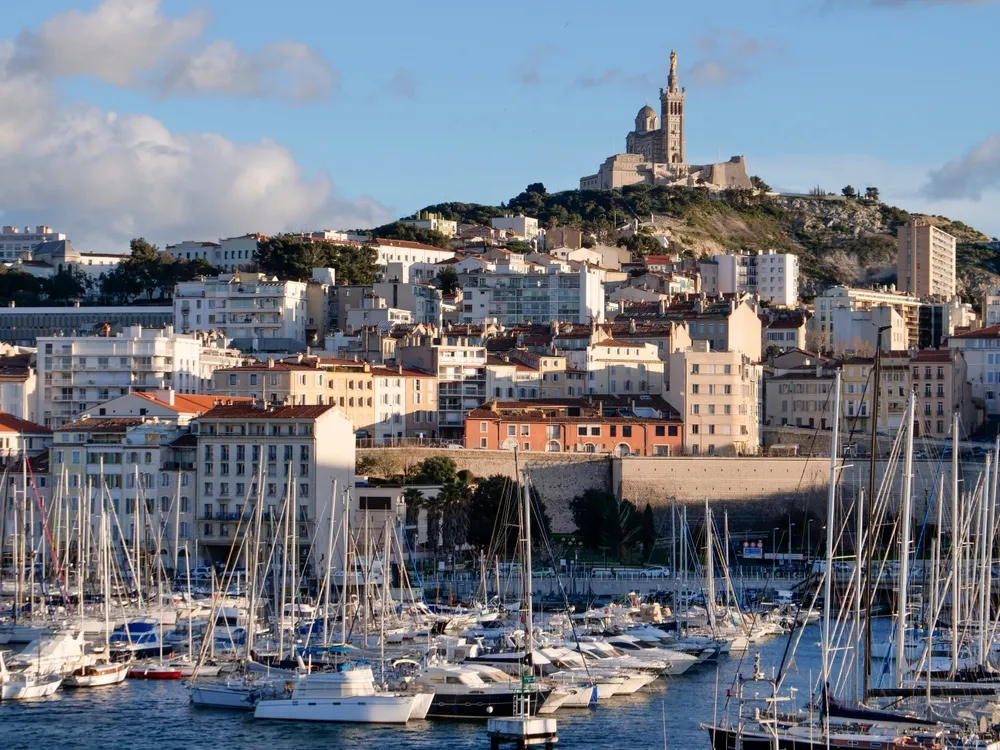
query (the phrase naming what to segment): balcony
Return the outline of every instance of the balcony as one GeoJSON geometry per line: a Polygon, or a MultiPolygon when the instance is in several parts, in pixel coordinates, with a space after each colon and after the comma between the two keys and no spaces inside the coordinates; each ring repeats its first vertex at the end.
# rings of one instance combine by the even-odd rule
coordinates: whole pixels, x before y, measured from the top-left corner
{"type": "Polygon", "coordinates": [[[194,462],[161,462],[160,471],[191,471],[195,470],[196,466],[194,462]]]}

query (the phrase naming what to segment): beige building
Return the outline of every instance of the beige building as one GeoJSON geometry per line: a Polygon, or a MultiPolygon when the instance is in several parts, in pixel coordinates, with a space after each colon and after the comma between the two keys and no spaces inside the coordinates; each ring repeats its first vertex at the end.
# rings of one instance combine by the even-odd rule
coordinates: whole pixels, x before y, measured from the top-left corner
{"type": "Polygon", "coordinates": [[[978,427],[979,421],[972,399],[972,387],[968,380],[968,370],[963,352],[957,349],[926,350],[915,353],[910,360],[911,380],[916,398],[916,416],[917,436],[944,439],[950,437],[952,414],[959,413],[962,433],[970,433],[978,427]]]}
{"type": "Polygon", "coordinates": [[[246,397],[256,399],[265,403],[289,405],[319,405],[330,403],[326,371],[319,368],[317,360],[307,360],[303,363],[277,362],[272,358],[267,361],[218,370],[213,375],[213,392],[221,396],[246,397]]]}
{"type": "Polygon", "coordinates": [[[758,401],[762,367],[742,352],[711,351],[705,341],[695,341],[689,350],[673,352],[670,361],[670,390],[666,392],[666,400],[681,413],[685,425],[684,452],[690,455],[738,455],[757,454],[760,445],[758,401]]]}
{"type": "Polygon", "coordinates": [[[827,430],[832,428],[832,393],[835,375],[833,370],[818,365],[788,371],[782,374],[767,379],[764,403],[764,424],[773,427],[796,427],[827,430]]]}
{"type": "Polygon", "coordinates": [[[913,219],[897,229],[897,280],[902,289],[917,296],[931,296],[949,299],[956,294],[956,238],[924,220],[913,219]]]}
{"type": "Polygon", "coordinates": [[[389,444],[401,438],[431,438],[437,435],[437,380],[435,375],[397,365],[393,367],[372,367],[371,372],[374,385],[375,419],[372,437],[377,444],[389,444]]]}

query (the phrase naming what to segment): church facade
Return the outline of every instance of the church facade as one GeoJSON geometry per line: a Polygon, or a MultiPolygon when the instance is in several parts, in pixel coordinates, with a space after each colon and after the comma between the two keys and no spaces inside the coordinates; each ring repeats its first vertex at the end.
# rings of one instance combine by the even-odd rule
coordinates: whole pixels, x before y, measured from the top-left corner
{"type": "Polygon", "coordinates": [[[626,135],[626,153],[614,155],[605,160],[596,174],[583,177],[580,181],[580,190],[612,189],[635,183],[720,187],[751,187],[743,156],[734,156],[728,162],[706,165],[691,165],[687,163],[685,123],[686,89],[678,85],[676,52],[672,51],[667,86],[659,92],[660,114],[647,104],[635,116],[635,129],[626,135]]]}

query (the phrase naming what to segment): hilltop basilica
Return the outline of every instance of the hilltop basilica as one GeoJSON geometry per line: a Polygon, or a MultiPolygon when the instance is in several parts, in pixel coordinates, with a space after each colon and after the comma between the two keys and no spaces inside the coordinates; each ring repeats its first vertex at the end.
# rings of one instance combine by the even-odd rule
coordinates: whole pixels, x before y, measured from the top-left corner
{"type": "Polygon", "coordinates": [[[635,120],[635,129],[626,136],[626,153],[611,156],[601,165],[597,173],[580,179],[580,190],[609,189],[637,183],[694,186],[705,186],[710,188],[751,187],[743,156],[734,156],[727,162],[704,165],[693,165],[686,163],[685,110],[686,89],[678,86],[676,51],[671,51],[667,89],[660,89],[660,114],[647,104],[638,113],[635,120]]]}

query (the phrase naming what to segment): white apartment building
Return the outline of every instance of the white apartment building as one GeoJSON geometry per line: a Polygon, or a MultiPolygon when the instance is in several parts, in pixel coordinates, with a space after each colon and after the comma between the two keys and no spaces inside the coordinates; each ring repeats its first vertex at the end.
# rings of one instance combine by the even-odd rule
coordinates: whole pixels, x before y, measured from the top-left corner
{"type": "Polygon", "coordinates": [[[406,434],[406,389],[407,379],[390,368],[384,368],[373,372],[375,421],[372,427],[376,444],[384,444],[396,437],[406,434]]]}
{"type": "Polygon", "coordinates": [[[852,310],[841,308],[833,309],[832,316],[834,331],[832,338],[832,346],[835,351],[844,352],[848,351],[857,352],[872,353],[880,348],[884,351],[902,351],[907,349],[907,333],[904,318],[891,306],[879,306],[866,310],[852,310]],[[887,329],[878,334],[881,327],[887,329]]]}
{"type": "MultiPolygon", "coordinates": [[[[298,553],[297,572],[313,576],[322,569],[330,542],[330,529],[337,529],[346,493],[353,488],[355,465],[355,439],[350,419],[332,405],[262,407],[257,406],[217,406],[196,419],[191,430],[197,437],[197,547],[212,561],[225,561],[246,525],[238,522],[252,512],[257,502],[263,503],[262,513],[267,529],[280,527],[285,518],[291,519],[298,553]]],[[[335,561],[340,555],[337,539],[331,543],[335,561]]]]}
{"type": "Polygon", "coordinates": [[[534,240],[539,236],[540,232],[538,221],[536,218],[528,217],[521,215],[516,216],[494,217],[491,222],[494,229],[503,230],[509,232],[519,239],[530,240],[534,240]]]}
{"type": "Polygon", "coordinates": [[[384,273],[389,263],[413,263],[436,264],[456,256],[454,251],[421,243],[391,239],[377,238],[373,241],[377,252],[377,263],[382,269],[384,273]]]}
{"type": "Polygon", "coordinates": [[[179,260],[187,260],[204,259],[215,267],[227,272],[239,271],[241,267],[253,262],[259,241],[268,238],[255,232],[244,235],[221,239],[217,242],[209,241],[185,241],[172,245],[167,245],[165,249],[167,253],[179,260]]]}
{"type": "Polygon", "coordinates": [[[47,450],[52,441],[52,431],[47,428],[0,410],[0,456],[6,463],[13,459],[35,456],[47,450]]]}
{"type": "Polygon", "coordinates": [[[217,331],[231,340],[234,347],[247,350],[278,351],[300,351],[305,348],[307,340],[307,282],[281,281],[263,274],[240,272],[177,284],[174,295],[174,326],[181,331],[217,331]]]}
{"type": "Polygon", "coordinates": [[[44,426],[56,428],[112,399],[133,392],[153,392],[169,389],[181,394],[211,393],[212,374],[217,368],[237,366],[242,360],[241,352],[225,347],[225,340],[203,336],[175,333],[172,327],[153,329],[131,326],[114,336],[55,336],[38,338],[37,376],[38,380],[36,413],[44,426]]]}
{"type": "Polygon", "coordinates": [[[838,308],[856,311],[870,310],[874,307],[889,306],[895,309],[903,319],[907,332],[906,348],[918,346],[920,309],[922,304],[919,298],[897,291],[892,285],[874,289],[863,289],[840,286],[831,287],[814,299],[814,315],[810,322],[817,347],[826,350],[832,346],[834,338],[834,322],[833,311],[838,308]]]}
{"type": "Polygon", "coordinates": [[[689,349],[673,352],[669,364],[669,389],[665,395],[667,401],[682,414],[685,427],[684,450],[688,455],[728,455],[757,453],[760,445],[759,404],[762,367],[740,352],[710,351],[705,341],[695,341],[689,349]]]}
{"type": "Polygon", "coordinates": [[[66,235],[55,231],[47,226],[26,227],[22,229],[16,226],[7,225],[0,228],[0,261],[7,261],[30,258],[33,250],[42,243],[66,240],[66,235]]]}
{"type": "Polygon", "coordinates": [[[972,397],[975,404],[984,410],[988,418],[1000,415],[1000,353],[1000,324],[965,333],[957,334],[947,339],[948,348],[961,350],[967,366],[967,378],[972,387],[972,397]]]}
{"type": "Polygon", "coordinates": [[[36,422],[37,392],[37,372],[35,368],[30,366],[18,367],[5,367],[0,358],[0,412],[7,413],[19,419],[36,422]]]}
{"type": "Polygon", "coordinates": [[[463,300],[460,313],[461,321],[466,324],[482,324],[490,322],[509,325],[530,321],[537,323],[556,321],[578,323],[603,322],[605,310],[605,290],[601,271],[582,264],[578,271],[535,272],[531,263],[525,273],[502,272],[500,266],[493,272],[475,272],[460,275],[463,293],[463,300]]]}
{"type": "Polygon", "coordinates": [[[990,327],[1000,325],[1000,288],[995,287],[988,289],[983,299],[982,307],[983,315],[983,327],[990,327]]]}
{"type": "Polygon", "coordinates": [[[715,255],[712,259],[715,265],[711,269],[713,273],[711,286],[717,293],[732,294],[740,293],[757,294],[763,299],[781,306],[795,306],[798,302],[798,259],[796,255],[769,250],[755,255],[715,255]]]}
{"type": "Polygon", "coordinates": [[[346,318],[346,328],[348,333],[360,330],[367,327],[376,327],[382,330],[387,330],[396,325],[408,324],[413,322],[413,314],[408,310],[389,306],[384,298],[378,296],[373,293],[368,293],[361,298],[359,307],[349,309],[346,318]]]}

